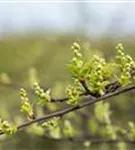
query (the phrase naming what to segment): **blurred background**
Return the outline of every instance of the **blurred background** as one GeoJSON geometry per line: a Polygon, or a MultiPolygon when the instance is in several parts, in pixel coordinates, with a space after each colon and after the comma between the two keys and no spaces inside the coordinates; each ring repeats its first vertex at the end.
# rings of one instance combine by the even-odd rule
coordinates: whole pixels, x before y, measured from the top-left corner
{"type": "MultiPolygon", "coordinates": [[[[20,98],[18,94],[20,87],[25,87],[29,90],[33,82],[37,81],[46,88],[52,88],[53,96],[62,97],[65,93],[64,89],[68,84],[72,82],[70,78],[70,74],[66,66],[71,59],[72,55],[70,47],[74,41],[78,42],[82,47],[82,51],[85,57],[90,58],[94,54],[102,54],[107,60],[112,59],[115,55],[115,47],[117,43],[122,42],[125,48],[125,52],[129,53],[134,59],[135,55],[135,21],[134,17],[135,13],[135,3],[81,3],[77,2],[71,3],[66,3],[62,2],[44,3],[33,2],[25,3],[0,3],[0,83],[0,117],[16,123],[20,119],[19,116],[21,116],[20,109],[20,98]]],[[[19,133],[16,137],[12,137],[7,139],[4,139],[0,145],[0,149],[41,149],[45,148],[52,149],[64,149],[66,144],[67,148],[73,149],[78,148],[79,144],[59,142],[43,139],[36,136],[29,135],[26,133],[19,133]]],[[[118,98],[113,98],[114,100],[110,102],[114,118],[117,119],[120,117],[123,124],[129,120],[135,120],[134,115],[134,110],[135,104],[134,97],[135,97],[133,92],[123,95],[118,98]]],[[[30,94],[31,98],[35,99],[35,97],[30,94]]]]}

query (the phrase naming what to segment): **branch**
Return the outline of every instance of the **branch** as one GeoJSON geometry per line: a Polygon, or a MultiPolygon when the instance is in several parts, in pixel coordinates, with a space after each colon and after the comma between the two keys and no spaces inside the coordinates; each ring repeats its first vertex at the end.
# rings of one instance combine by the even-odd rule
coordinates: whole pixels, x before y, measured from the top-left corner
{"type": "Polygon", "coordinates": [[[117,81],[116,81],[109,83],[105,88],[105,92],[106,94],[112,92],[116,91],[117,89],[121,87],[120,83],[117,81]]]}
{"type": "MultiPolygon", "coordinates": [[[[85,90],[85,92],[83,92],[79,95],[82,96],[84,96],[91,95],[91,96],[93,99],[97,97],[99,97],[99,95],[97,94],[92,93],[88,88],[88,86],[87,86],[85,81],[84,80],[80,80],[80,82],[84,88],[85,90]]],[[[119,86],[120,88],[120,86],[116,80],[115,82],[113,82],[109,84],[106,86],[106,90],[105,93],[114,92],[119,86]]],[[[12,84],[14,83],[7,84],[0,82],[0,85],[5,87],[15,89],[13,90],[18,90],[22,88],[23,87],[17,84],[12,84]]],[[[64,102],[68,100],[68,97],[63,97],[65,98],[50,98],[52,99],[48,102],[53,103],[64,102]]],[[[24,89],[25,89],[32,94],[34,94],[34,92],[32,91],[33,90],[27,87],[24,87],[24,89]]],[[[46,92],[47,88],[44,87],[43,88],[46,92]]]]}
{"type": "MultiPolygon", "coordinates": [[[[135,89],[135,86],[131,85],[133,86],[123,87],[119,88],[118,90],[111,93],[109,93],[98,98],[94,99],[91,98],[91,97],[88,99],[89,100],[81,104],[74,107],[70,107],[62,110],[57,111],[52,113],[39,118],[33,120],[28,122],[24,123],[17,127],[18,130],[20,130],[34,123],[39,123],[37,122],[45,121],[51,118],[56,117],[61,117],[67,114],[82,108],[95,104],[95,103],[100,101],[105,100],[108,98],[116,96],[131,90],[135,89]]],[[[1,132],[0,135],[4,134],[5,133],[1,132]]]]}
{"type": "MultiPolygon", "coordinates": [[[[87,96],[87,95],[91,96],[92,99],[98,98],[100,95],[96,93],[96,94],[91,92],[88,88],[87,84],[86,84],[85,80],[80,80],[80,82],[82,85],[85,91],[86,92],[81,93],[80,96],[87,96]]],[[[118,81],[116,81],[109,83],[105,88],[105,94],[110,93],[115,91],[119,88],[121,87],[118,81]]],[[[60,99],[51,98],[50,102],[52,103],[57,102],[63,102],[69,99],[67,98],[69,97],[65,97],[60,99]]]]}
{"type": "Polygon", "coordinates": [[[92,95],[90,96],[94,98],[99,97],[99,94],[96,94],[92,92],[89,90],[87,85],[85,81],[86,80],[80,80],[80,82],[85,90],[87,94],[88,93],[90,95],[92,95]]]}

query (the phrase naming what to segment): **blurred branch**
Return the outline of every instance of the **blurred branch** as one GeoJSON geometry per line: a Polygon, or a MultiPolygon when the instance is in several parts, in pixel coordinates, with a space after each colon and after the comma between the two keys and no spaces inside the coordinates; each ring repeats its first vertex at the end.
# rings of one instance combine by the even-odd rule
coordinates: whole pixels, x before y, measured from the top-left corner
{"type": "MultiPolygon", "coordinates": [[[[26,86],[24,86],[14,83],[6,83],[0,82],[0,86],[3,87],[7,88],[11,88],[11,89],[19,91],[22,87],[29,92],[33,94],[34,94],[34,91],[30,88],[26,86]]],[[[47,90],[49,88],[42,86],[44,90],[47,90]]]]}
{"type": "MultiPolygon", "coordinates": [[[[9,84],[1,82],[0,81],[0,86],[8,88],[12,88],[13,90],[17,90],[21,88],[22,87],[17,84],[9,83],[9,84]]],[[[26,89],[27,89],[27,88],[26,87],[26,89]]]]}
{"type": "Polygon", "coordinates": [[[121,139],[115,139],[117,140],[109,139],[103,139],[99,138],[87,137],[74,137],[60,138],[55,138],[48,136],[44,135],[46,136],[42,136],[42,138],[55,141],[64,142],[82,142],[80,143],[85,142],[83,143],[88,142],[90,142],[92,144],[101,144],[105,143],[110,144],[115,144],[121,142],[123,142],[129,144],[135,144],[135,140],[121,139]]]}

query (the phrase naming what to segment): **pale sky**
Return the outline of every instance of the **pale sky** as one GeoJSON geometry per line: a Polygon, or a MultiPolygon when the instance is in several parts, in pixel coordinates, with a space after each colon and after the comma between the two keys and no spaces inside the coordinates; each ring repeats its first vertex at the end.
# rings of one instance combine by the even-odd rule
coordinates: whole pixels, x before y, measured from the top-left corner
{"type": "Polygon", "coordinates": [[[111,29],[112,28],[119,28],[121,25],[120,29],[124,32],[135,32],[135,18],[134,20],[135,12],[135,3],[35,3],[29,2],[31,3],[0,3],[0,32],[12,32],[16,31],[19,32],[31,29],[34,30],[42,30],[67,31],[74,31],[83,27],[87,29],[89,31],[96,31],[97,33],[101,33],[111,29]]]}

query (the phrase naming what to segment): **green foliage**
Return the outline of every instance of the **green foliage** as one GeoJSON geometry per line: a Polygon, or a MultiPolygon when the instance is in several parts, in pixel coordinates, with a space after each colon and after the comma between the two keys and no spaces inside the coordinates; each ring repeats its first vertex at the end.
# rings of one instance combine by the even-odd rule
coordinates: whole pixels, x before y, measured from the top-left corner
{"type": "Polygon", "coordinates": [[[89,132],[93,135],[95,135],[97,131],[98,127],[98,123],[96,119],[90,119],[88,123],[89,132]]]}
{"type": "Polygon", "coordinates": [[[57,126],[58,124],[58,122],[59,118],[54,117],[54,118],[46,122],[42,123],[42,126],[46,128],[53,128],[57,126]]]}
{"type": "Polygon", "coordinates": [[[35,93],[39,98],[38,104],[40,104],[42,106],[48,102],[50,102],[51,96],[50,98],[50,94],[51,90],[49,88],[45,93],[44,91],[39,85],[38,83],[34,83],[33,87],[35,92],[35,93]]]}
{"type": "Polygon", "coordinates": [[[114,126],[112,123],[110,115],[111,115],[110,107],[109,103],[105,102],[107,103],[103,103],[102,101],[97,103],[96,102],[94,110],[96,118],[101,122],[105,124],[105,126],[103,128],[104,134],[108,137],[112,138],[114,141],[117,137],[117,126],[114,126]]]}
{"type": "Polygon", "coordinates": [[[79,101],[79,91],[77,90],[78,89],[72,86],[68,86],[66,90],[68,97],[68,99],[67,103],[73,105],[77,105],[79,101]]]}
{"type": "Polygon", "coordinates": [[[76,79],[80,81],[82,80],[86,82],[88,86],[88,89],[93,93],[100,95],[104,95],[106,86],[112,81],[117,80],[120,84],[121,86],[125,86],[133,83],[133,77],[134,79],[133,73],[134,68],[135,70],[135,63],[131,57],[123,52],[123,47],[121,43],[116,46],[117,53],[116,60],[113,61],[115,62],[107,63],[106,63],[105,59],[102,58],[96,55],[93,56],[89,61],[85,62],[83,61],[81,52],[80,51],[80,47],[77,43],[73,43],[72,49],[74,54],[72,60],[70,64],[68,65],[71,72],[74,80],[76,79]]]}
{"type": "Polygon", "coordinates": [[[64,120],[63,129],[63,135],[66,137],[73,137],[75,133],[75,132],[71,123],[69,120],[64,120]]]}
{"type": "Polygon", "coordinates": [[[95,115],[98,120],[102,122],[105,121],[105,122],[109,122],[110,120],[109,121],[110,117],[109,119],[110,115],[110,107],[109,103],[105,102],[107,103],[103,103],[102,101],[97,103],[96,102],[94,109],[95,115]]]}
{"type": "Polygon", "coordinates": [[[22,105],[21,103],[21,107],[20,111],[26,113],[27,117],[30,119],[34,119],[34,114],[32,105],[31,105],[27,96],[27,94],[25,90],[24,89],[20,89],[20,94],[19,92],[22,102],[21,100],[22,105]]]}
{"type": "MultiPolygon", "coordinates": [[[[131,140],[135,140],[135,126],[133,122],[129,122],[129,126],[128,131],[121,126],[114,123],[111,117],[111,112],[110,104],[106,102],[101,101],[95,104],[94,107],[94,115],[91,117],[89,114],[85,116],[86,118],[86,126],[81,122],[84,117],[76,118],[78,114],[74,114],[75,117],[71,116],[67,119],[63,120],[58,117],[53,116],[62,116],[65,112],[63,114],[57,115],[57,109],[59,112],[64,111],[63,107],[67,104],[71,105],[71,110],[78,107],[73,107],[78,105],[79,109],[80,99],[81,96],[87,96],[92,97],[96,102],[96,99],[105,95],[113,91],[109,91],[106,94],[107,87],[113,82],[118,82],[121,88],[123,86],[134,85],[134,78],[132,70],[135,70],[135,64],[132,58],[128,55],[123,52],[123,48],[122,44],[118,44],[116,48],[117,50],[117,54],[116,59],[112,62],[108,62],[103,58],[95,55],[87,61],[84,60],[79,44],[73,43],[71,48],[73,52],[73,57],[71,61],[68,66],[71,72],[73,81],[73,85],[67,86],[66,91],[67,97],[63,99],[66,100],[66,104],[58,105],[51,103],[53,99],[55,103],[55,99],[51,98],[51,90],[49,89],[45,91],[38,83],[34,83],[33,88],[36,95],[38,99],[32,103],[30,103],[27,93],[24,89],[20,89],[21,105],[21,112],[24,112],[29,119],[36,122],[35,116],[36,104],[43,106],[43,111],[45,114],[49,112],[51,107],[55,106],[56,111],[52,117],[48,117],[43,123],[39,121],[36,125],[31,127],[31,129],[25,130],[29,133],[34,134],[41,136],[45,134],[45,135],[49,135],[53,138],[61,138],[66,137],[68,138],[75,137],[75,135],[82,135],[88,131],[84,131],[88,126],[88,130],[92,136],[115,140],[119,139],[124,140],[125,135],[131,140]],[[73,128],[72,122],[76,122],[74,124],[77,128],[73,128]],[[62,122],[62,126],[60,125],[59,120],[62,122]]],[[[8,121],[0,121],[0,131],[6,134],[11,135],[17,131],[17,127],[9,125],[8,121]]],[[[126,149],[125,142],[121,142],[116,145],[119,149],[121,148],[126,149]]],[[[31,77],[32,81],[36,81],[36,71],[32,69],[31,73],[35,75],[31,77]]],[[[4,74],[2,79],[6,84],[6,81],[10,83],[9,77],[4,74]]],[[[88,142],[87,139],[84,143],[85,146],[88,147],[92,145],[92,142],[88,142]]],[[[87,112],[92,111],[93,109],[89,110],[85,109],[79,114],[87,112]]],[[[81,102],[83,103],[83,98],[81,102]]]]}
{"type": "Polygon", "coordinates": [[[107,74],[108,75],[105,71],[109,72],[106,70],[104,70],[104,69],[106,65],[106,63],[104,59],[100,58],[99,57],[95,55],[96,56],[93,56],[92,64],[91,68],[92,68],[89,74],[88,78],[88,82],[89,88],[93,93],[97,93],[101,95],[105,94],[104,93],[104,90],[106,85],[110,83],[108,82],[110,81],[106,80],[108,78],[107,74]]]}
{"type": "Polygon", "coordinates": [[[118,150],[127,150],[127,147],[125,143],[123,142],[119,142],[117,145],[118,150]]]}
{"type": "Polygon", "coordinates": [[[132,122],[128,122],[129,129],[128,134],[129,138],[133,140],[135,140],[135,124],[132,122]]]}
{"type": "Polygon", "coordinates": [[[123,49],[124,49],[122,44],[121,43],[117,45],[116,48],[118,55],[116,57],[119,61],[120,71],[121,69],[120,77],[118,81],[120,82],[120,84],[124,86],[132,83],[132,79],[131,81],[132,77],[131,72],[134,68],[135,70],[135,63],[131,57],[132,56],[126,55],[128,54],[124,54],[123,49]]]}
{"type": "Polygon", "coordinates": [[[45,131],[49,132],[50,136],[54,138],[60,138],[61,136],[60,128],[59,124],[60,118],[56,117],[53,118],[46,122],[42,123],[42,127],[46,130],[45,131]]]}
{"type": "Polygon", "coordinates": [[[38,136],[42,136],[44,133],[44,129],[41,125],[35,124],[31,125],[30,127],[26,128],[26,132],[29,134],[35,135],[38,136]]]}
{"type": "Polygon", "coordinates": [[[74,56],[72,60],[71,61],[71,62],[68,66],[71,71],[74,78],[80,78],[81,74],[82,73],[80,73],[83,66],[82,54],[80,52],[80,47],[77,43],[73,43],[72,47],[71,48],[73,52],[73,56],[74,56]]]}
{"type": "Polygon", "coordinates": [[[11,82],[11,80],[7,73],[4,73],[4,72],[0,74],[0,82],[6,84],[10,84],[11,82]]]}
{"type": "Polygon", "coordinates": [[[16,133],[17,131],[17,127],[9,124],[8,121],[3,121],[5,120],[0,119],[0,132],[1,132],[7,135],[12,135],[16,133]]]}

